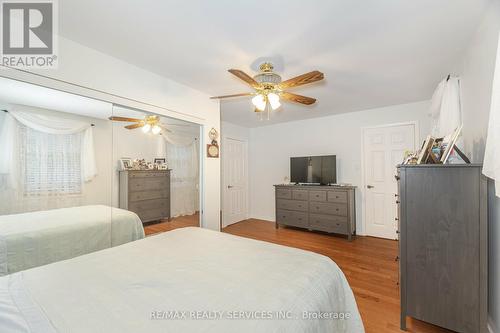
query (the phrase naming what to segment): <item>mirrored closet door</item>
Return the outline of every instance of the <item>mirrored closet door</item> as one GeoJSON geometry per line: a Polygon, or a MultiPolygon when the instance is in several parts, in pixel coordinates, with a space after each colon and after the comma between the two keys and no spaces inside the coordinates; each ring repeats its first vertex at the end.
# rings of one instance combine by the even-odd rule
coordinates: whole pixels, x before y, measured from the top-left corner
{"type": "Polygon", "coordinates": [[[0,79],[0,276],[98,251],[129,240],[132,237],[117,237],[112,222],[113,206],[112,123],[109,119],[112,115],[112,104],[52,89],[5,78],[0,79]]]}
{"type": "Polygon", "coordinates": [[[200,181],[199,177],[201,165],[200,156],[200,126],[192,123],[122,106],[114,105],[113,110],[113,158],[116,171],[113,178],[113,193],[114,205],[122,209],[136,213],[144,224],[146,235],[172,230],[177,228],[200,225],[200,181]]]}

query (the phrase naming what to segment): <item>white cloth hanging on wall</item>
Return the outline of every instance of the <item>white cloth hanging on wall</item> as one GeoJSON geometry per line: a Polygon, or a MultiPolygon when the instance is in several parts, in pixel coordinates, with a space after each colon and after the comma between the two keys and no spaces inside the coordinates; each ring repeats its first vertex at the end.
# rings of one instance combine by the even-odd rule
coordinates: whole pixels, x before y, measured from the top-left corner
{"type": "Polygon", "coordinates": [[[443,137],[451,133],[462,124],[462,118],[460,92],[460,79],[457,77],[450,77],[442,80],[436,89],[432,97],[431,105],[429,113],[431,117],[431,135],[435,137],[443,137]]]}
{"type": "MultiPolygon", "coordinates": [[[[165,154],[159,156],[166,156],[168,167],[172,169],[171,178],[171,216],[193,215],[199,208],[199,196],[198,189],[199,167],[197,141],[193,135],[185,135],[178,133],[164,133],[162,136],[166,144],[165,150],[165,154]]],[[[161,148],[158,149],[160,154],[161,148]]]]}
{"type": "Polygon", "coordinates": [[[83,134],[81,145],[82,177],[85,182],[92,180],[97,174],[93,138],[93,132],[91,124],[86,122],[41,114],[30,110],[22,106],[16,106],[6,114],[3,128],[0,134],[0,166],[0,174],[7,174],[11,180],[11,184],[15,183],[12,179],[17,168],[16,161],[12,156],[15,148],[17,124],[15,120],[27,127],[43,133],[58,135],[66,135],[79,133],[83,134]]]}
{"type": "Polygon", "coordinates": [[[500,35],[499,39],[494,77],[492,91],[491,108],[490,113],[488,130],[483,167],[483,174],[495,181],[495,190],[496,196],[500,197],[500,35]]]}

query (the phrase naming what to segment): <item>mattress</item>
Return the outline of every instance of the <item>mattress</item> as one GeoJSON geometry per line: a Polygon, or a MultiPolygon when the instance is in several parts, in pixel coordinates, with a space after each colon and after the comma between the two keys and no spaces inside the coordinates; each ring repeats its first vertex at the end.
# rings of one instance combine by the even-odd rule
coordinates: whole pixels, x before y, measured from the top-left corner
{"type": "Polygon", "coordinates": [[[137,333],[146,332],[301,332],[357,333],[365,331],[353,295],[343,273],[330,258],[310,252],[198,228],[182,228],[116,247],[21,272],[0,278],[0,332],[24,333],[29,332],[70,332],[74,333],[103,332],[137,333]]]}
{"type": "Polygon", "coordinates": [[[71,258],[144,238],[144,231],[141,220],[135,213],[120,209],[102,205],[92,205],[19,214],[0,216],[0,276],[43,265],[71,258]]]}

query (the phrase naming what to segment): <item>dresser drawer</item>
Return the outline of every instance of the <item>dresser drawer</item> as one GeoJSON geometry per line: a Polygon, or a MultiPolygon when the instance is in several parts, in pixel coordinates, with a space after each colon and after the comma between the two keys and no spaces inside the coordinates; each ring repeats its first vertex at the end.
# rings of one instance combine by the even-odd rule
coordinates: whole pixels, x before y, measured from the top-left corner
{"type": "Polygon", "coordinates": [[[326,191],[309,191],[309,199],[310,201],[314,201],[325,202],[327,199],[326,191]]]}
{"type": "Polygon", "coordinates": [[[129,210],[136,212],[146,210],[150,210],[168,208],[169,200],[164,198],[165,199],[142,200],[144,201],[131,202],[129,205],[129,210]]]}
{"type": "Polygon", "coordinates": [[[169,196],[169,191],[167,190],[153,190],[151,191],[141,191],[131,192],[129,195],[129,202],[132,202],[146,200],[159,199],[164,198],[168,200],[169,196]]]}
{"type": "Polygon", "coordinates": [[[151,178],[147,178],[141,177],[143,178],[133,178],[129,180],[129,192],[136,191],[140,191],[161,190],[169,190],[169,177],[151,178]]]}
{"type": "Polygon", "coordinates": [[[146,222],[155,221],[169,218],[169,212],[168,208],[157,208],[159,209],[143,210],[134,212],[139,216],[139,217],[143,223],[146,222]]]}
{"type": "Polygon", "coordinates": [[[308,205],[307,201],[292,200],[282,199],[278,199],[277,202],[277,209],[281,209],[299,211],[307,211],[308,209],[308,205]]]}
{"type": "Polygon", "coordinates": [[[329,214],[341,216],[347,216],[347,205],[345,204],[328,203],[318,202],[311,202],[310,205],[310,213],[329,214]]]}
{"type": "Polygon", "coordinates": [[[307,201],[308,199],[308,191],[306,190],[293,190],[292,193],[292,198],[295,200],[303,200],[307,201]]]}
{"type": "Polygon", "coordinates": [[[329,202],[343,203],[347,203],[348,195],[347,197],[347,192],[343,191],[328,191],[327,194],[327,198],[329,202]]]}
{"type": "Polygon", "coordinates": [[[292,197],[291,189],[279,188],[277,188],[276,191],[276,198],[281,199],[291,199],[292,197]]]}
{"type": "Polygon", "coordinates": [[[278,210],[277,211],[276,219],[277,223],[291,226],[304,228],[308,228],[308,214],[306,213],[294,211],[278,210]]]}
{"type": "Polygon", "coordinates": [[[334,216],[314,214],[310,214],[309,218],[310,228],[316,230],[335,233],[344,234],[348,234],[348,228],[347,217],[339,216],[334,216]]]}
{"type": "Polygon", "coordinates": [[[139,171],[135,172],[129,172],[128,176],[130,177],[128,178],[150,178],[167,177],[169,176],[169,172],[149,171],[139,171]]]}

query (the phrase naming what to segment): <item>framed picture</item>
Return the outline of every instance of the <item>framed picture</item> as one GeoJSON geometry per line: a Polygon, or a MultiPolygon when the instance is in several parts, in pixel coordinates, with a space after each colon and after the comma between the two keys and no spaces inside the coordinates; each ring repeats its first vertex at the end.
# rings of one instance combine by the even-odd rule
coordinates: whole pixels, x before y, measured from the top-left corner
{"type": "Polygon", "coordinates": [[[154,164],[161,165],[161,164],[165,164],[166,162],[166,158],[155,158],[154,160],[154,164]]]}
{"type": "Polygon", "coordinates": [[[120,158],[120,162],[121,170],[127,170],[132,169],[132,159],[130,158],[120,158]]]}
{"type": "Polygon", "coordinates": [[[421,149],[420,153],[418,157],[417,164],[425,164],[429,158],[429,154],[431,151],[435,141],[435,139],[429,135],[424,142],[421,149]]]}
{"type": "Polygon", "coordinates": [[[456,128],[454,132],[444,138],[443,141],[442,145],[444,149],[443,153],[441,157],[441,163],[446,163],[451,153],[452,152],[457,140],[460,135],[462,128],[462,126],[460,126],[456,128]]]}

